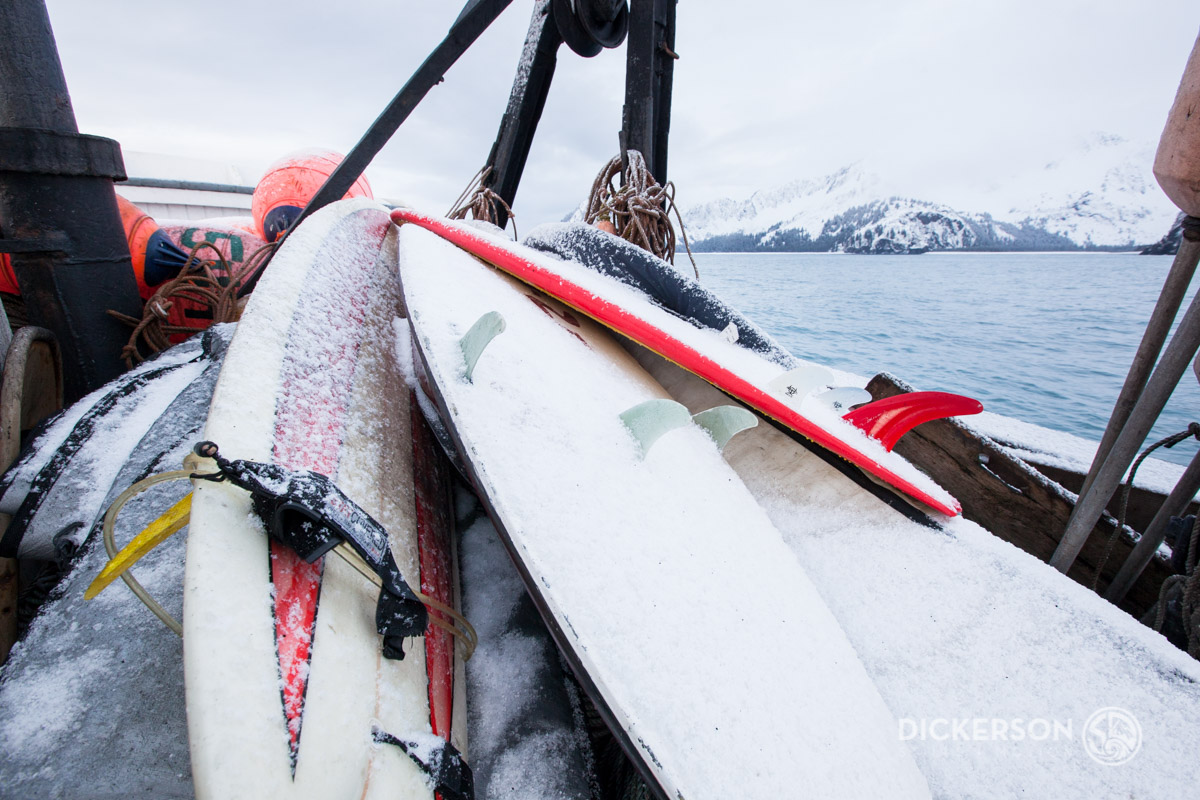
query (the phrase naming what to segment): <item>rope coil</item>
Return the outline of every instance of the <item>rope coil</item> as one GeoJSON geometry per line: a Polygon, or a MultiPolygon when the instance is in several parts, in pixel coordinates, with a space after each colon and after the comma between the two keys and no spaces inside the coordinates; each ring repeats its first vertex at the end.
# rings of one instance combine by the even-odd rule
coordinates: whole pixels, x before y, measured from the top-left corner
{"type": "Polygon", "coordinates": [[[170,314],[178,303],[183,302],[205,310],[214,324],[239,321],[244,303],[243,288],[251,285],[276,245],[268,244],[254,251],[235,272],[219,248],[210,242],[202,241],[193,247],[185,264],[177,276],[163,283],[145,303],[141,320],[110,309],[107,314],[134,328],[121,354],[128,369],[172,345],[171,336],[190,335],[199,332],[197,328],[170,323],[170,314]],[[203,249],[212,249],[216,258],[204,259],[200,254],[203,249]]]}
{"type": "Polygon", "coordinates": [[[680,234],[698,280],[698,271],[675,199],[675,186],[670,180],[664,186],[659,184],[649,170],[644,157],[639,151],[629,149],[626,153],[627,166],[623,171],[621,157],[615,157],[602,169],[593,183],[584,220],[588,224],[607,222],[618,236],[648,251],[673,265],[677,243],[674,229],[670,217],[672,210],[679,223],[680,234]],[[622,178],[622,185],[619,189],[613,184],[616,178],[622,178]]]}
{"type": "Polygon", "coordinates": [[[507,202],[486,183],[493,170],[491,166],[485,166],[478,172],[467,187],[455,202],[446,216],[450,219],[465,220],[469,212],[472,219],[485,221],[498,227],[504,227],[508,221],[513,221],[514,237],[516,233],[515,214],[507,202]],[[506,219],[500,220],[498,211],[502,209],[506,219]]]}

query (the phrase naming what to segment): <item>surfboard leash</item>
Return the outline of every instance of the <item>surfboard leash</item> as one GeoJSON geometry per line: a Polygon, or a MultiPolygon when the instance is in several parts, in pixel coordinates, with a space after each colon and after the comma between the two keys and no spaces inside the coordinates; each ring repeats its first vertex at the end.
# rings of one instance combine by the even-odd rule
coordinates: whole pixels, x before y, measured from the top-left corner
{"type": "Polygon", "coordinates": [[[271,464],[222,458],[214,442],[200,442],[184,460],[184,469],[155,474],[130,486],[116,498],[105,513],[103,537],[110,560],[85,592],[85,598],[90,600],[120,576],[139,599],[174,632],[182,636],[182,625],[154,599],[128,571],[135,562],[189,523],[192,494],[187,494],[119,551],[115,545],[114,530],[117,516],[128,501],[156,484],[178,480],[228,482],[249,492],[255,509],[270,537],[288,546],[309,563],[332,551],[380,589],[376,610],[376,628],[383,638],[384,657],[402,659],[404,638],[424,635],[430,623],[464,643],[464,660],[470,660],[479,639],[471,623],[455,609],[408,586],[391,553],[386,530],[339,489],[328,477],[311,471],[295,471],[271,464]],[[216,463],[217,470],[202,471],[205,459],[216,463]],[[444,613],[452,623],[438,616],[444,613]]]}

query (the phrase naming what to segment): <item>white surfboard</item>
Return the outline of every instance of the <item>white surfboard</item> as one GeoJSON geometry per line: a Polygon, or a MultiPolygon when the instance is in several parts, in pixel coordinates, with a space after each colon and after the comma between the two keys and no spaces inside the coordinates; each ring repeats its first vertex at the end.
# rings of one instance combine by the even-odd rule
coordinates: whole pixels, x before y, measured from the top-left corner
{"type": "Polygon", "coordinates": [[[928,789],[906,746],[896,735],[896,724],[837,623],[773,525],[723,460],[716,444],[700,427],[688,422],[643,449],[620,418],[623,411],[667,395],[600,327],[546,297],[501,275],[427,231],[407,224],[399,232],[399,265],[416,355],[470,473],[558,644],[598,708],[656,793],[668,798],[928,797],[928,789]],[[461,338],[493,311],[505,319],[504,329],[486,345],[469,374],[461,338]]]}
{"type": "MultiPolygon", "coordinates": [[[[246,492],[227,483],[201,483],[195,490],[185,572],[184,623],[186,697],[191,758],[198,798],[432,798],[427,776],[397,746],[377,743],[377,731],[408,741],[428,741],[433,734],[425,642],[407,639],[404,660],[384,659],[375,625],[377,588],[332,554],[309,566],[285,548],[270,542],[246,492]]],[[[414,492],[414,463],[408,390],[394,358],[392,329],[399,308],[393,237],[384,207],[363,199],[328,206],[292,233],[259,282],[233,340],[214,395],[205,433],[226,458],[267,462],[328,475],[343,492],[389,530],[391,550],[405,578],[415,587],[420,574],[414,492]]],[[[465,754],[462,702],[455,703],[452,743],[465,754]]]]}
{"type": "MultiPolygon", "coordinates": [[[[780,430],[761,424],[730,441],[724,456],[771,518],[836,615],[885,700],[936,797],[1172,797],[1193,793],[1196,745],[1200,742],[1200,666],[1160,635],[1044,563],[962,518],[931,527],[907,518],[780,430]]],[[[641,348],[631,346],[640,363],[692,413],[726,400],[714,387],[641,348]]]]}

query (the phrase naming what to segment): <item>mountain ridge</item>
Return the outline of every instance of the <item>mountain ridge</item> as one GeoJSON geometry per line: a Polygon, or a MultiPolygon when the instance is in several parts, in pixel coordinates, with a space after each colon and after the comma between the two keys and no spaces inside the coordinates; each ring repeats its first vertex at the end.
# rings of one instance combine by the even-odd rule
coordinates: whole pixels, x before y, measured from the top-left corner
{"type": "Polygon", "coordinates": [[[682,215],[690,242],[696,251],[914,253],[936,250],[1019,251],[1044,250],[1133,250],[1157,242],[1170,228],[1177,212],[1157,187],[1152,175],[1153,147],[1111,135],[1096,134],[1075,151],[1045,165],[1041,170],[973,198],[970,205],[992,209],[977,211],[888,191],[882,178],[858,161],[824,176],[804,178],[755,192],[743,201],[723,198],[696,206],[682,215]],[[1042,184],[1040,194],[1020,191],[1032,180],[1042,184]]]}

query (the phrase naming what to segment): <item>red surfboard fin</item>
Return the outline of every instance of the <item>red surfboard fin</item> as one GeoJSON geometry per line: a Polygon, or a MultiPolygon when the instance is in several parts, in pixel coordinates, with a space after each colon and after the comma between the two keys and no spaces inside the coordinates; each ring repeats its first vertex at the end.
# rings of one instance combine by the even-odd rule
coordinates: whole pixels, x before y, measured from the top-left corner
{"type": "Polygon", "coordinates": [[[844,419],[862,430],[869,436],[880,441],[888,451],[892,450],[898,440],[906,433],[917,426],[926,422],[947,417],[979,414],[984,406],[976,399],[950,393],[921,391],[907,393],[881,399],[859,407],[844,415],[844,419]]]}

